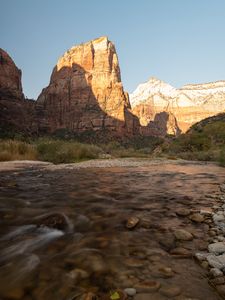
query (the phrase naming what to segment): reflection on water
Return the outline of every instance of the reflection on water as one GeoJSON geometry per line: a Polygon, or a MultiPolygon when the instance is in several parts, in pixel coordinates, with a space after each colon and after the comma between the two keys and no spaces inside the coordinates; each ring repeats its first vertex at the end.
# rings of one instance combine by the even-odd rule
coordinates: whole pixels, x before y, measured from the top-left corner
{"type": "Polygon", "coordinates": [[[218,184],[225,179],[224,169],[211,165],[187,164],[175,164],[151,165],[144,167],[48,171],[37,167],[31,170],[27,169],[15,172],[1,172],[0,178],[0,296],[4,299],[46,300],[53,299],[65,300],[81,299],[83,294],[90,292],[100,295],[106,294],[113,289],[134,287],[146,280],[156,280],[162,287],[153,293],[154,299],[169,299],[160,291],[167,287],[178,287],[181,297],[209,300],[219,299],[207,282],[205,270],[198,266],[190,255],[207,247],[207,236],[208,225],[204,223],[196,224],[184,217],[178,217],[175,212],[179,208],[195,210],[216,205],[218,201],[216,197],[219,193],[218,184]],[[182,228],[190,231],[195,237],[193,241],[177,242],[173,234],[174,228],[182,228]],[[130,230],[126,228],[126,222],[131,215],[137,217],[140,221],[135,228],[130,230]],[[178,248],[183,249],[183,254],[175,255],[178,248]]]}

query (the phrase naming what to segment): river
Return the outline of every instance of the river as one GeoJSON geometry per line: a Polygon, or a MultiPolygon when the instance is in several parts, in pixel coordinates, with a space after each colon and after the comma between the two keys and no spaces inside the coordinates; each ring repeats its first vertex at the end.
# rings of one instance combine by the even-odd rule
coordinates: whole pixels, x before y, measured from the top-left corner
{"type": "Polygon", "coordinates": [[[152,299],[157,300],[176,299],[183,300],[188,299],[211,300],[222,299],[209,284],[207,265],[201,265],[193,258],[195,253],[206,250],[209,242],[212,238],[209,233],[211,221],[208,217],[198,223],[190,219],[190,214],[203,210],[210,211],[221,203],[219,185],[225,182],[225,169],[210,163],[203,163],[179,161],[159,161],[155,163],[147,160],[131,160],[124,164],[120,163],[110,166],[96,162],[84,168],[51,165],[28,163],[1,165],[0,178],[0,299],[47,300],[110,299],[115,291],[134,287],[138,293],[133,298],[139,300],[152,299]],[[176,238],[175,232],[180,229],[188,231],[194,238],[185,240],[176,238]],[[129,222],[134,225],[129,229],[129,222]]]}

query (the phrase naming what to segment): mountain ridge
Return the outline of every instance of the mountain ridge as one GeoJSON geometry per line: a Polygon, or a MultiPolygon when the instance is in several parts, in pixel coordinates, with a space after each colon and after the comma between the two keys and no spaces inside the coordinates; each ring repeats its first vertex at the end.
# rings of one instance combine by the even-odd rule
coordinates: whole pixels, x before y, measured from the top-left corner
{"type": "Polygon", "coordinates": [[[225,81],[221,80],[214,82],[199,84],[189,84],[177,89],[171,85],[161,80],[151,76],[148,81],[139,85],[134,92],[130,94],[130,101],[132,109],[135,115],[139,117],[142,126],[147,126],[149,122],[154,120],[155,113],[166,112],[173,114],[177,120],[178,125],[182,132],[186,132],[193,124],[200,121],[204,118],[212,116],[225,111],[225,81]]]}

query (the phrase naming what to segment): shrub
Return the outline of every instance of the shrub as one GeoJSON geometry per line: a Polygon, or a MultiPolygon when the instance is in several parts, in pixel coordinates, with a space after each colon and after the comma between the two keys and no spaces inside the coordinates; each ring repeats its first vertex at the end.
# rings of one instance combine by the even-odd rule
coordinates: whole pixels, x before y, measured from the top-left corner
{"type": "Polygon", "coordinates": [[[36,160],[37,158],[37,152],[35,146],[31,144],[20,141],[10,140],[5,140],[0,142],[0,161],[13,160],[36,160]]]}
{"type": "Polygon", "coordinates": [[[70,142],[59,140],[41,140],[37,142],[37,147],[38,157],[40,160],[53,162],[54,163],[70,163],[86,159],[97,158],[102,151],[100,148],[94,145],[83,144],[76,142],[70,142]]]}

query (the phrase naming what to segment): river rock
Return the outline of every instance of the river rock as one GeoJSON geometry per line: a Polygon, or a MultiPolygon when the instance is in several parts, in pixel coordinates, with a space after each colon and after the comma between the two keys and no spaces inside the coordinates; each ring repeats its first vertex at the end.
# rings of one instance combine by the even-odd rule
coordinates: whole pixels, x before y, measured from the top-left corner
{"type": "Polygon", "coordinates": [[[225,219],[224,215],[214,214],[213,216],[213,220],[215,223],[224,221],[225,219]]]}
{"type": "Polygon", "coordinates": [[[192,256],[192,255],[191,251],[185,248],[179,247],[173,249],[170,251],[170,255],[171,254],[176,258],[187,258],[192,256]]]}
{"type": "Polygon", "coordinates": [[[170,278],[174,276],[174,274],[173,270],[169,267],[165,266],[162,266],[158,268],[150,268],[152,276],[156,278],[170,278]]]}
{"type": "Polygon", "coordinates": [[[220,190],[223,192],[225,192],[225,184],[221,184],[220,186],[220,190]]]}
{"type": "Polygon", "coordinates": [[[137,217],[133,216],[128,219],[126,224],[126,228],[131,229],[135,228],[139,222],[141,220],[137,217]]]}
{"type": "Polygon", "coordinates": [[[220,255],[216,256],[215,254],[210,254],[207,256],[207,260],[210,266],[215,268],[222,269],[225,267],[225,254],[220,255]]]}
{"type": "Polygon", "coordinates": [[[76,280],[74,281],[81,279],[85,279],[89,277],[88,271],[87,273],[85,270],[84,270],[76,268],[76,269],[70,271],[68,275],[70,278],[76,280]]]}
{"type": "Polygon", "coordinates": [[[161,286],[160,282],[153,280],[149,281],[144,281],[139,283],[135,285],[135,290],[136,288],[137,292],[144,293],[151,293],[157,291],[160,287],[161,286]]]}
{"type": "Polygon", "coordinates": [[[204,208],[200,209],[200,213],[201,215],[210,216],[214,213],[213,212],[211,208],[207,207],[208,208],[204,208]]]}
{"type": "Polygon", "coordinates": [[[177,210],[175,211],[178,216],[184,217],[190,215],[190,209],[184,208],[177,208],[179,209],[175,209],[177,210]]]}
{"type": "Polygon", "coordinates": [[[201,262],[207,259],[208,253],[195,253],[195,255],[194,255],[197,260],[201,262]]]}
{"type": "Polygon", "coordinates": [[[209,270],[211,271],[209,272],[211,276],[215,278],[215,277],[219,277],[223,276],[223,272],[219,269],[217,268],[213,268],[209,270]]]}
{"type": "Polygon", "coordinates": [[[171,286],[173,285],[169,286],[165,287],[165,286],[160,289],[160,293],[165,296],[169,298],[172,298],[177,296],[181,294],[181,289],[177,286],[171,286]]]}
{"type": "Polygon", "coordinates": [[[174,231],[174,234],[177,240],[190,241],[193,239],[193,235],[189,232],[183,229],[178,229],[174,231]]]}
{"type": "Polygon", "coordinates": [[[208,248],[209,252],[216,254],[221,254],[225,252],[225,243],[223,242],[215,242],[217,243],[209,244],[208,248]]]}
{"type": "Polygon", "coordinates": [[[196,214],[193,214],[190,216],[189,217],[190,220],[197,223],[202,223],[204,221],[204,217],[199,213],[194,213],[196,214]]]}
{"type": "Polygon", "coordinates": [[[45,226],[51,228],[62,230],[63,230],[67,229],[69,225],[68,224],[67,220],[64,214],[58,213],[53,213],[44,216],[38,217],[37,221],[37,225],[40,226],[45,226]]]}
{"type": "Polygon", "coordinates": [[[166,233],[161,236],[159,236],[158,239],[159,244],[167,251],[169,251],[175,247],[175,239],[173,234],[171,233],[166,233]]]}
{"type": "Polygon", "coordinates": [[[134,288],[125,288],[124,291],[127,295],[133,297],[136,293],[136,289],[134,288]]]}

